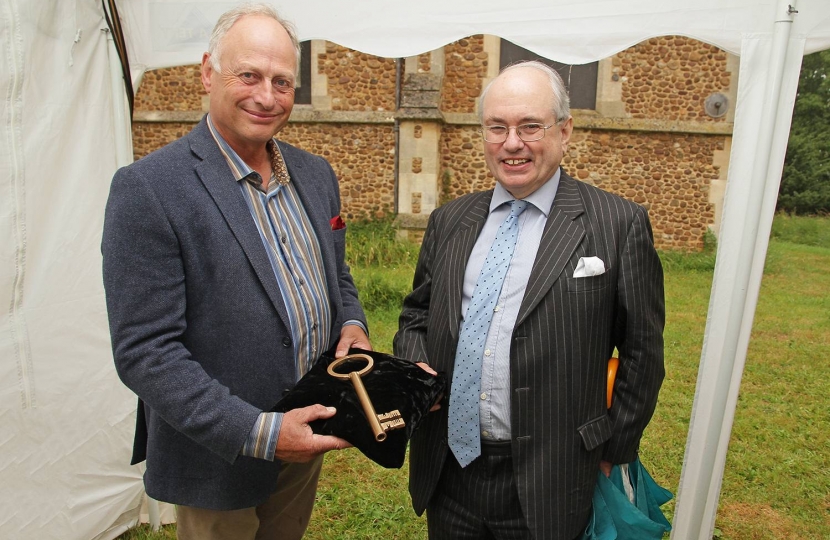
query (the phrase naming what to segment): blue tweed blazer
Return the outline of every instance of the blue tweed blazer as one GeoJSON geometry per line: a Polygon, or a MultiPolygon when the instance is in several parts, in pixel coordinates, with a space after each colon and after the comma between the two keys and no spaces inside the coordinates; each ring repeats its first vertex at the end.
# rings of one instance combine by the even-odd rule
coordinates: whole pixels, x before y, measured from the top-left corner
{"type": "MultiPolygon", "coordinates": [[[[118,171],[113,179],[106,210],[102,247],[104,285],[116,369],[122,381],[139,396],[139,411],[133,462],[146,458],[145,488],[157,500],[212,509],[235,509],[254,506],[265,500],[275,488],[280,464],[237,455],[260,412],[271,408],[294,384],[295,368],[289,321],[277,282],[255,224],[231,172],[203,120],[188,135],[118,171]]],[[[320,243],[333,312],[330,346],[337,342],[343,322],[352,319],[367,323],[345,261],[345,229],[332,230],[330,220],[341,213],[338,183],[331,166],[322,158],[280,142],[288,168],[320,243]]]]}

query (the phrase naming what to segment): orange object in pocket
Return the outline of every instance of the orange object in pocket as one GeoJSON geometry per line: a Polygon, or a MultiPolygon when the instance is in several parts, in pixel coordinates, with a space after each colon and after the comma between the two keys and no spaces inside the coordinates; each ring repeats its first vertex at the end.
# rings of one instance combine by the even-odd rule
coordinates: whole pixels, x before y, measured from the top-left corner
{"type": "Polygon", "coordinates": [[[614,388],[614,384],[619,363],[619,359],[615,357],[611,357],[608,362],[607,379],[607,408],[610,409],[612,405],[613,392],[614,388]]]}

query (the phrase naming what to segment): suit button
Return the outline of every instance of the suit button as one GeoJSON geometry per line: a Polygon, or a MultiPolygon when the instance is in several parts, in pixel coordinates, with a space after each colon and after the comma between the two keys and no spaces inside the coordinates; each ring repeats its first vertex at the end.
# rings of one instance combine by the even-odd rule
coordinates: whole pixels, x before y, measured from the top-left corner
{"type": "Polygon", "coordinates": [[[282,341],[282,345],[286,348],[291,347],[292,343],[291,338],[287,337],[284,337],[282,341]]]}

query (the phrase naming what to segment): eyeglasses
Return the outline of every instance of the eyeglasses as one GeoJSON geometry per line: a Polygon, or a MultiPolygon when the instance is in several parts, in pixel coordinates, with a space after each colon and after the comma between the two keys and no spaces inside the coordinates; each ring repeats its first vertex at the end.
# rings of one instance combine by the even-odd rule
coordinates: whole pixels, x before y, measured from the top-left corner
{"type": "Polygon", "coordinates": [[[531,142],[539,140],[545,137],[546,131],[557,123],[546,126],[538,123],[532,123],[524,124],[513,127],[498,125],[482,126],[481,130],[484,140],[489,143],[502,143],[506,141],[509,135],[510,129],[515,129],[517,135],[523,142],[531,142]]]}

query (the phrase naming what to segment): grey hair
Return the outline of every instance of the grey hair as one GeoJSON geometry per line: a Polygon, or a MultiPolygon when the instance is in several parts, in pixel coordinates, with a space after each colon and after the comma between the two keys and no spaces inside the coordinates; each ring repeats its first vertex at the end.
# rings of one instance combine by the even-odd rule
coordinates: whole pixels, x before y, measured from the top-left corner
{"type": "Polygon", "coordinates": [[[294,48],[297,64],[294,72],[299,72],[301,50],[295,27],[293,23],[281,17],[271,5],[263,3],[246,3],[230,10],[220,16],[212,32],[209,42],[208,51],[212,68],[217,71],[221,70],[220,60],[222,48],[222,41],[233,25],[240,19],[246,16],[264,16],[276,20],[285,30],[289,36],[294,48]]]}
{"type": "Polygon", "coordinates": [[[488,83],[482,92],[479,101],[479,122],[483,124],[484,106],[484,102],[489,90],[495,81],[503,74],[514,69],[528,67],[536,69],[546,74],[549,80],[554,99],[553,113],[556,119],[557,123],[570,117],[570,112],[569,97],[563,79],[556,70],[544,63],[537,60],[524,61],[511,64],[502,69],[497,77],[488,83]]]}

